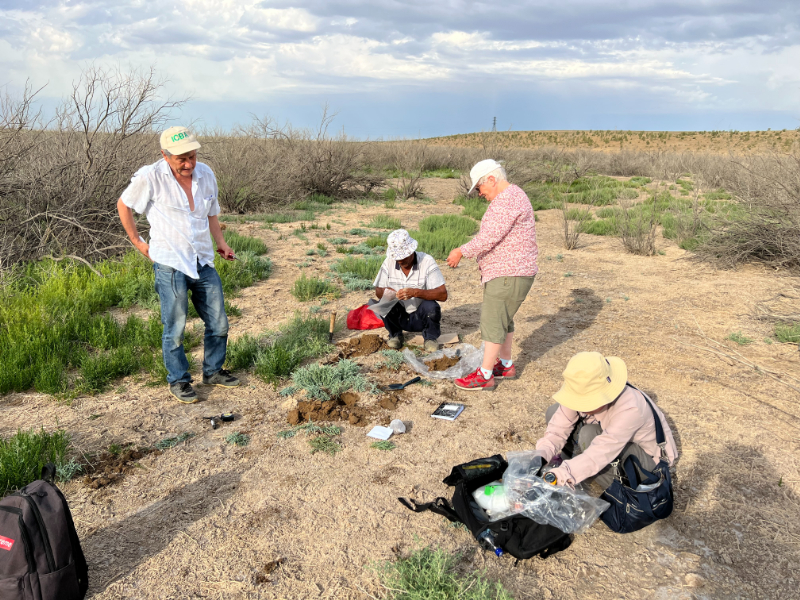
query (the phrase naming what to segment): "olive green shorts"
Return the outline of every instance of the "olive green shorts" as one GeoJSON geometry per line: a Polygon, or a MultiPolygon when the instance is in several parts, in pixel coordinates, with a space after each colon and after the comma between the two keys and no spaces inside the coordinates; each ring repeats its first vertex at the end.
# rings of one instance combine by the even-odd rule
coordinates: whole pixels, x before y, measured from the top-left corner
{"type": "Polygon", "coordinates": [[[480,322],[481,337],[484,342],[503,344],[507,334],[514,331],[514,316],[525,299],[534,281],[535,276],[517,277],[510,276],[508,277],[497,277],[484,284],[484,291],[480,322]]]}

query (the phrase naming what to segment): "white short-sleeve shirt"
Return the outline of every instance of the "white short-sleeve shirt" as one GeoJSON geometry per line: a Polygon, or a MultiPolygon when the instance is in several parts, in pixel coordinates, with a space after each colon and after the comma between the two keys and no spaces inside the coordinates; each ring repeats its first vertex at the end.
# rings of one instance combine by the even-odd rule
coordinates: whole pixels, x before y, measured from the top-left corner
{"type": "MultiPolygon", "coordinates": [[[[428,290],[437,288],[445,284],[444,278],[434,258],[422,252],[416,252],[417,259],[408,275],[404,273],[396,260],[386,257],[373,283],[373,287],[390,288],[398,291],[405,288],[412,288],[428,290]]],[[[423,300],[419,298],[413,298],[400,301],[408,313],[415,312],[423,300]]]]}
{"type": "Polygon", "coordinates": [[[214,266],[215,251],[210,234],[208,217],[219,214],[218,191],[216,179],[211,169],[205,163],[197,162],[192,175],[192,192],[195,210],[190,210],[188,198],[176,179],[166,161],[162,159],[157,162],[139,169],[133,176],[130,184],[122,194],[121,199],[124,204],[140,214],[145,214],[150,225],[149,255],[153,261],[173,268],[194,279],[198,279],[197,264],[214,266]]]}

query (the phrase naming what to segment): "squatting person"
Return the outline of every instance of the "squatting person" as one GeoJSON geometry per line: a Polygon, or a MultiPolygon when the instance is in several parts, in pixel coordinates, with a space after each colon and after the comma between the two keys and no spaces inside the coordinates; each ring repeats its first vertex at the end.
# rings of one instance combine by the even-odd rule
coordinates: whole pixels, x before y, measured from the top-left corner
{"type": "Polygon", "coordinates": [[[440,335],[441,311],[439,303],[446,301],[448,296],[443,276],[434,258],[427,254],[416,251],[417,243],[403,228],[390,233],[387,238],[387,257],[384,261],[374,282],[376,295],[380,300],[388,290],[394,291],[399,302],[383,317],[384,324],[390,336],[387,345],[391,348],[400,349],[404,344],[403,331],[422,332],[425,351],[431,352],[438,349],[438,339],[440,335]]]}
{"type": "Polygon", "coordinates": [[[231,387],[239,385],[238,379],[222,368],[226,357],[228,326],[220,277],[214,267],[214,249],[211,242],[212,237],[221,256],[227,260],[235,260],[234,252],[225,242],[217,216],[220,211],[216,178],[208,166],[197,161],[197,151],[200,147],[195,136],[184,127],[171,127],[162,133],[160,139],[162,160],[139,169],[117,203],[120,220],[132,244],[153,263],[156,290],[160,300],[163,329],[162,347],[170,393],[182,403],[194,403],[199,399],[191,384],[192,380],[184,350],[183,339],[188,307],[188,290],[192,291],[192,301],[205,326],[203,372],[203,384],[231,387]],[[145,215],[150,225],[150,244],[140,238],[133,215],[133,211],[145,215]]]}
{"type": "MultiPolygon", "coordinates": [[[[558,485],[574,485],[586,480],[595,482],[605,491],[611,484],[615,473],[611,463],[618,459],[620,472],[626,458],[634,454],[642,467],[650,472],[661,459],[662,450],[657,443],[654,416],[643,393],[627,383],[628,371],[623,359],[615,357],[604,357],[600,352],[581,352],[572,357],[563,373],[564,381],[560,390],[552,397],[558,402],[546,410],[547,427],[544,436],[536,442],[536,450],[544,462],[559,463],[557,456],[564,460],[552,470],[558,485]]],[[[664,432],[665,442],[663,450],[668,463],[672,465],[678,456],[677,448],[670,428],[661,410],[653,403],[664,432]]]]}
{"type": "Polygon", "coordinates": [[[512,347],[515,315],[530,290],[537,272],[537,248],[534,213],[530,201],[522,189],[508,182],[504,168],[494,160],[488,159],[477,163],[470,171],[472,186],[469,193],[475,190],[490,203],[482,219],[479,232],[470,242],[451,251],[447,259],[448,266],[456,268],[462,257],[476,258],[480,270],[483,295],[480,322],[481,337],[484,343],[484,355],[482,365],[473,373],[454,382],[459,388],[473,391],[494,389],[495,379],[516,377],[516,370],[512,360],[512,347]]]}

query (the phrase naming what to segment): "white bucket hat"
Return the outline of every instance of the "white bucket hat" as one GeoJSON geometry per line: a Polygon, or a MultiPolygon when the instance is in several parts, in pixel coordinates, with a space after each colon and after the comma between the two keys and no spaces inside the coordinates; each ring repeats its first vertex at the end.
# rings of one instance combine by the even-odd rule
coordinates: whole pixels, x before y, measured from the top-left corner
{"type": "Polygon", "coordinates": [[[472,186],[469,191],[468,194],[472,192],[480,179],[495,170],[502,167],[502,165],[493,159],[485,159],[475,164],[471,170],[470,175],[472,186]]]}
{"type": "Polygon", "coordinates": [[[398,229],[390,233],[387,238],[387,257],[397,261],[406,258],[416,251],[418,245],[417,241],[410,237],[409,233],[404,229],[398,229]]]}

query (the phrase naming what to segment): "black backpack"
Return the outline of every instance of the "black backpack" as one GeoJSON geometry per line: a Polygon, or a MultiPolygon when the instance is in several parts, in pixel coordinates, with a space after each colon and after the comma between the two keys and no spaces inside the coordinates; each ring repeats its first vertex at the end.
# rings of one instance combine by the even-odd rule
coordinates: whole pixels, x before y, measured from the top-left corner
{"type": "Polygon", "coordinates": [[[420,503],[404,498],[397,498],[403,505],[415,512],[430,511],[443,516],[453,522],[462,522],[485,549],[493,550],[498,548],[518,559],[527,559],[537,555],[545,558],[568,547],[572,537],[553,526],[540,524],[525,516],[515,515],[491,522],[484,510],[473,499],[472,492],[482,486],[501,479],[508,465],[500,454],[491,457],[478,459],[453,467],[451,474],[442,482],[455,488],[452,504],[442,496],[429,503],[420,503]]]}
{"type": "Polygon", "coordinates": [[[60,490],[52,483],[55,470],[53,464],[43,467],[42,479],[29,484],[19,491],[0,500],[0,599],[5,600],[83,600],[88,588],[88,568],[66,500],[60,490]]]}

